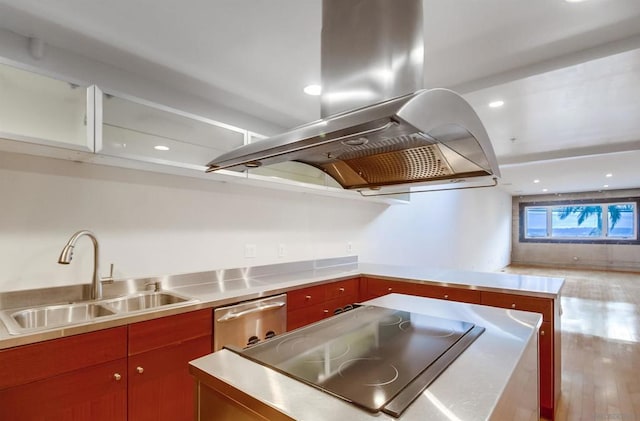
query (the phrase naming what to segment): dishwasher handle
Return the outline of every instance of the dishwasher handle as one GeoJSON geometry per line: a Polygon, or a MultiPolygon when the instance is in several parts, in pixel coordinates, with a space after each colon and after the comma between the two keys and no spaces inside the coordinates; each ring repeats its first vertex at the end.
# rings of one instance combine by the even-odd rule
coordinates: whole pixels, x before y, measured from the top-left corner
{"type": "Polygon", "coordinates": [[[225,322],[235,320],[250,314],[267,311],[283,307],[287,303],[278,301],[255,307],[235,313],[230,312],[219,318],[216,322],[225,322]]]}

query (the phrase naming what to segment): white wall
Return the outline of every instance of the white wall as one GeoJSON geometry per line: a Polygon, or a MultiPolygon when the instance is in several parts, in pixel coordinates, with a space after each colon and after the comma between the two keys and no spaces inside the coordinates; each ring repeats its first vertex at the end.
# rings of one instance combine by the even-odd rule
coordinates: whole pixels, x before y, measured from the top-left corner
{"type": "Polygon", "coordinates": [[[384,204],[333,198],[301,193],[261,189],[197,179],[46,158],[0,152],[0,285],[0,291],[5,291],[77,283],[88,283],[91,277],[93,255],[90,239],[84,238],[79,241],[72,263],[67,266],[57,264],[58,255],[72,233],[80,229],[91,229],[100,239],[102,275],[107,275],[108,263],[115,263],[116,278],[173,274],[347,255],[347,243],[352,241],[355,254],[362,248],[361,237],[368,224],[386,208],[384,204]],[[244,244],[256,244],[257,258],[244,258],[244,244]],[[285,244],[286,256],[280,259],[276,253],[279,244],[285,244]]]}
{"type": "Polygon", "coordinates": [[[483,271],[497,271],[510,263],[511,206],[511,196],[503,191],[496,188],[477,189],[434,192],[411,195],[411,205],[390,207],[374,220],[367,228],[364,239],[365,248],[361,254],[363,261],[412,265],[422,265],[437,268],[483,271]]]}
{"type": "MultiPolygon", "coordinates": [[[[89,239],[80,239],[72,265],[64,266],[56,264],[60,250],[74,231],[81,229],[92,229],[100,239],[102,275],[106,275],[108,263],[115,263],[115,278],[173,274],[347,255],[347,243],[351,242],[361,261],[478,270],[495,270],[509,263],[511,197],[496,189],[440,192],[414,195],[411,204],[388,207],[383,204],[235,185],[200,179],[0,152],[0,291],[6,291],[89,282],[93,258],[89,239]],[[244,257],[244,244],[256,244],[258,257],[249,260],[244,257]],[[277,257],[278,244],[285,244],[287,257],[277,257]]],[[[272,134],[282,130],[268,122],[186,91],[180,91],[143,76],[126,73],[112,66],[49,45],[41,61],[29,57],[27,39],[0,29],[0,57],[80,82],[88,82],[261,133],[272,134]]]]}
{"type": "Polygon", "coordinates": [[[496,270],[509,263],[511,199],[507,194],[497,189],[440,192],[412,195],[412,204],[389,206],[378,203],[250,187],[191,178],[24,155],[0,152],[0,292],[90,282],[93,256],[90,239],[81,239],[76,248],[74,260],[69,266],[57,265],[58,254],[72,233],[80,229],[91,229],[100,239],[102,275],[107,275],[108,263],[114,263],[116,278],[143,277],[342,256],[347,255],[347,243],[351,242],[361,261],[486,271],[496,270]],[[245,244],[256,244],[257,258],[244,258],[245,244]],[[278,244],[286,245],[286,257],[277,257],[278,244]]]}

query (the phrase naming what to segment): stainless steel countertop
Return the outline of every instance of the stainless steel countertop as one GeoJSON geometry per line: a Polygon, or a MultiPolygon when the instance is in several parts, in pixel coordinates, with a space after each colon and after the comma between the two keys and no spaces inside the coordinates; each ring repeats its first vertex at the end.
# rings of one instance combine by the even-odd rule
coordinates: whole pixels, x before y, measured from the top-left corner
{"type": "MultiPolygon", "coordinates": [[[[0,322],[0,349],[74,335],[201,309],[217,307],[243,301],[279,294],[294,289],[357,276],[371,276],[389,279],[412,281],[420,283],[509,293],[558,299],[564,282],[563,278],[549,278],[499,273],[487,273],[429,269],[425,268],[377,264],[358,263],[356,258],[337,258],[318,261],[298,262],[252,268],[245,268],[140,280],[135,280],[139,284],[150,279],[161,281],[165,290],[196,299],[197,302],[169,308],[112,316],[83,324],[20,335],[10,335],[4,324],[0,322]],[[180,278],[180,282],[173,282],[171,278],[180,278]]],[[[131,285],[135,281],[122,281],[131,285]]]]}
{"type": "MultiPolygon", "coordinates": [[[[502,395],[510,388],[521,388],[529,395],[510,404],[526,406],[520,409],[521,419],[537,418],[538,403],[537,396],[537,381],[533,382],[533,391],[529,390],[522,384],[513,385],[510,381],[517,371],[522,369],[521,360],[532,359],[532,372],[524,374],[537,377],[537,332],[542,319],[540,314],[396,294],[391,294],[366,302],[370,304],[446,318],[469,321],[486,328],[485,332],[441,374],[399,419],[403,421],[426,420],[434,421],[471,420],[488,420],[494,417],[502,395]]],[[[309,421],[317,421],[333,419],[347,419],[353,421],[396,419],[384,414],[371,414],[345,402],[270,369],[245,359],[227,350],[222,350],[191,362],[193,366],[268,405],[276,408],[295,419],[309,421]]]]}

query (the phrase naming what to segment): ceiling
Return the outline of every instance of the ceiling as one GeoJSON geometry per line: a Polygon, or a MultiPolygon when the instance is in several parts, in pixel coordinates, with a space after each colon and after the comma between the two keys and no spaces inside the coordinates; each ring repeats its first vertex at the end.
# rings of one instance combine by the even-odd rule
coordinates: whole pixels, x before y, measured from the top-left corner
{"type": "MultiPolygon", "coordinates": [[[[575,4],[561,0],[424,0],[425,66],[425,87],[448,87],[464,95],[482,118],[493,144],[502,173],[500,187],[515,195],[640,188],[640,47],[640,0],[586,0],[575,4]],[[499,108],[489,108],[488,102],[500,99],[505,105],[499,108]]],[[[320,118],[319,98],[303,94],[302,87],[320,81],[321,0],[108,0],[0,0],[0,27],[106,62],[128,71],[154,78],[200,96],[215,91],[217,100],[286,129],[320,118]]]]}

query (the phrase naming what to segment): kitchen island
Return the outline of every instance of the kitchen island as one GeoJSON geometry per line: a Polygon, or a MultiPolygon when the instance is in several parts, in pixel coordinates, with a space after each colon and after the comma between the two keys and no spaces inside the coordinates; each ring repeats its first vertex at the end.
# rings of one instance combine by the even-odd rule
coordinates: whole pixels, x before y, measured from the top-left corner
{"type": "MultiPolygon", "coordinates": [[[[398,419],[405,420],[539,420],[538,373],[538,330],[543,319],[540,314],[396,294],[391,294],[368,301],[366,304],[437,317],[471,322],[486,329],[408,408],[398,419]]],[[[190,362],[190,370],[197,380],[198,420],[235,420],[268,419],[323,420],[346,419],[352,420],[396,419],[383,413],[372,414],[353,405],[227,350],[223,350],[190,362]]]]}

